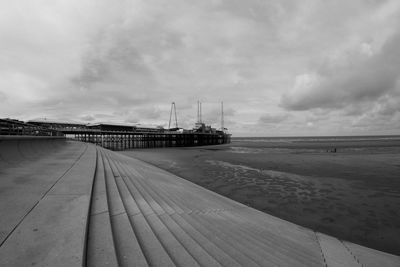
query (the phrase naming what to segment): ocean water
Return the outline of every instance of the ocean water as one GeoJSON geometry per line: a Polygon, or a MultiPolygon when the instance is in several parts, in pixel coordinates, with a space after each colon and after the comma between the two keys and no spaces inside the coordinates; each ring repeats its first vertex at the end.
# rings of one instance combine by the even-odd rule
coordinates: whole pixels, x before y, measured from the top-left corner
{"type": "Polygon", "coordinates": [[[232,142],[253,142],[268,143],[281,142],[285,143],[308,142],[346,142],[369,141],[400,141],[400,135],[383,135],[379,136],[316,136],[294,137],[232,137],[232,142]]]}
{"type": "Polygon", "coordinates": [[[359,153],[366,152],[371,152],[378,153],[391,150],[394,151],[400,149],[400,135],[392,135],[390,136],[335,136],[313,137],[233,137],[230,148],[232,153],[258,153],[269,152],[296,153],[319,152],[355,152],[359,153]]]}

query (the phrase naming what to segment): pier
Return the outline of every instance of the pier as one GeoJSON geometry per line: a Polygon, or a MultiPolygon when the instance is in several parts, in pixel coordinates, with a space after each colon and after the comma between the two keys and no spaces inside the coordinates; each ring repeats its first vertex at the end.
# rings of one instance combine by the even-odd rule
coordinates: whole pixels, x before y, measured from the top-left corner
{"type": "Polygon", "coordinates": [[[116,151],[139,148],[152,148],[175,147],[201,146],[226,144],[231,142],[231,135],[223,131],[213,129],[202,124],[199,125],[197,129],[187,130],[177,128],[171,129],[166,129],[159,127],[140,127],[131,125],[103,123],[88,125],[80,124],[64,123],[48,121],[28,121],[32,125],[43,127],[50,130],[59,132],[63,134],[68,138],[88,143],[92,143],[105,148],[116,151]]]}
{"type": "Polygon", "coordinates": [[[184,133],[168,132],[164,133],[144,132],[131,132],[105,131],[65,130],[64,133],[74,139],[84,142],[92,143],[114,151],[139,148],[152,148],[175,147],[201,146],[210,145],[217,145],[230,143],[230,135],[219,133],[184,133]]]}
{"type": "Polygon", "coordinates": [[[119,151],[128,149],[145,148],[184,147],[215,145],[227,144],[231,142],[231,135],[224,126],[223,111],[223,103],[221,103],[221,129],[217,129],[205,124],[202,120],[201,111],[201,102],[198,101],[198,108],[197,121],[192,129],[187,129],[179,128],[175,103],[172,101],[168,129],[165,129],[161,126],[144,126],[139,124],[117,123],[83,123],[68,121],[57,121],[44,119],[32,120],[25,122],[13,119],[0,119],[0,136],[62,136],[83,142],[94,144],[110,150],[119,151]],[[175,127],[171,129],[171,123],[173,113],[175,118],[175,127]]]}

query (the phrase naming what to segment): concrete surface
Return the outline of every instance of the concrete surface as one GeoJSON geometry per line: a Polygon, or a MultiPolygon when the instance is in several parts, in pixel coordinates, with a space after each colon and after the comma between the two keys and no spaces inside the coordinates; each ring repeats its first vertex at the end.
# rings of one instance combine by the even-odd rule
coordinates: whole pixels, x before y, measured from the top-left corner
{"type": "Polygon", "coordinates": [[[7,158],[9,150],[19,146],[19,153],[13,153],[15,163],[25,163],[16,168],[13,163],[7,162],[10,167],[5,169],[4,161],[1,173],[1,188],[7,192],[0,197],[1,204],[2,220],[1,228],[4,233],[0,250],[0,266],[77,266],[82,264],[85,260],[86,235],[91,192],[96,164],[96,148],[90,145],[68,142],[64,140],[52,139],[45,141],[55,146],[43,145],[43,139],[25,140],[6,141],[13,144],[0,144],[0,152],[3,158],[7,158]],[[37,147],[37,149],[25,149],[24,146],[37,147]]]}
{"type": "Polygon", "coordinates": [[[20,139],[6,140],[2,138],[0,144],[0,266],[381,266],[400,266],[400,257],[381,252],[337,239],[299,226],[258,211],[214,193],[146,163],[88,144],[57,139],[20,139]]]}

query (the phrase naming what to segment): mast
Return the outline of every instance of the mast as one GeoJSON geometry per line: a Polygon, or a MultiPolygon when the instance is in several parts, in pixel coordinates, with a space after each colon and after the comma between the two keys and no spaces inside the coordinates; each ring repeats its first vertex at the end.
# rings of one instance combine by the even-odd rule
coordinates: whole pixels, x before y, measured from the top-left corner
{"type": "Polygon", "coordinates": [[[221,101],[221,130],[223,131],[225,130],[224,125],[224,112],[223,105],[223,101],[221,101]]]}
{"type": "Polygon", "coordinates": [[[178,128],[177,116],[176,111],[176,107],[175,102],[172,102],[171,105],[170,116],[169,120],[169,124],[168,128],[169,130],[171,125],[172,113],[174,109],[175,121],[175,128],[178,128]]]}
{"type": "Polygon", "coordinates": [[[173,102],[175,115],[175,128],[178,128],[178,124],[176,111],[176,107],[175,102],[173,102]]]}
{"type": "Polygon", "coordinates": [[[202,123],[202,104],[198,99],[197,104],[197,123],[202,123]]]}
{"type": "Polygon", "coordinates": [[[202,123],[202,104],[200,101],[200,123],[202,123]]]}
{"type": "Polygon", "coordinates": [[[197,123],[200,123],[200,103],[198,99],[197,104],[197,123]]]}

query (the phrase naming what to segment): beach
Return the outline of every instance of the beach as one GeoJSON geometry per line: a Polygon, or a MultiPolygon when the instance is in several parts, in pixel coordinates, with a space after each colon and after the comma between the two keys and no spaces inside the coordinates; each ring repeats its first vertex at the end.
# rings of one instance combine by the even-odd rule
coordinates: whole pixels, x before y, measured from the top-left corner
{"type": "Polygon", "coordinates": [[[308,228],[372,248],[395,254],[400,255],[400,213],[400,137],[351,137],[333,138],[234,138],[231,144],[215,146],[153,149],[138,149],[120,152],[126,155],[148,162],[213,191],[259,210],[308,228]]]}

